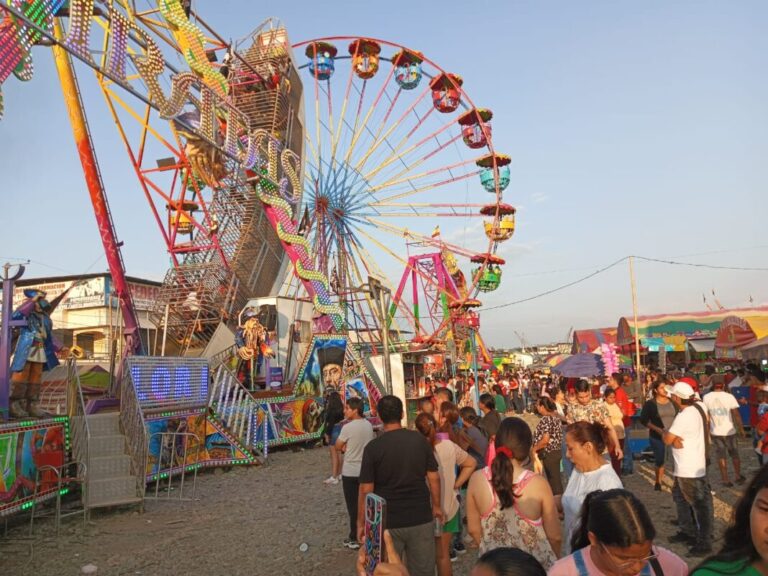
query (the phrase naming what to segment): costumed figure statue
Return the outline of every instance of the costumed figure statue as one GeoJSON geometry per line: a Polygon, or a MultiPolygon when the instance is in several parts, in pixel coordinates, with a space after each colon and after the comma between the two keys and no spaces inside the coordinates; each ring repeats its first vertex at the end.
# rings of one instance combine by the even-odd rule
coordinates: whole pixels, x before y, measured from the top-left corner
{"type": "Polygon", "coordinates": [[[240,313],[240,322],[235,337],[238,356],[248,365],[247,379],[252,387],[255,377],[261,368],[264,357],[274,358],[274,352],[268,343],[268,334],[266,329],[259,320],[260,310],[253,307],[247,307],[240,313]]]}
{"type": "Polygon", "coordinates": [[[63,348],[53,337],[53,326],[49,315],[54,307],[45,299],[46,293],[38,290],[28,289],[23,291],[27,299],[13,314],[12,320],[26,319],[27,323],[20,331],[11,366],[10,416],[14,418],[43,417],[48,415],[39,408],[39,401],[43,371],[49,371],[59,364],[55,353],[63,348]]]}

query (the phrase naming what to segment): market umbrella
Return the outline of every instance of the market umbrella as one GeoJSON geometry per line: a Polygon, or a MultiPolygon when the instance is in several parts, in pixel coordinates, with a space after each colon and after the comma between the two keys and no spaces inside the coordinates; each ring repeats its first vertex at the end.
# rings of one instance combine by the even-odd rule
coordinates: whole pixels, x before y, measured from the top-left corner
{"type": "Polygon", "coordinates": [[[573,378],[588,377],[602,374],[605,369],[600,355],[589,353],[580,353],[567,358],[555,366],[552,370],[566,377],[573,378]]]}
{"type": "Polygon", "coordinates": [[[545,358],[544,362],[551,367],[553,367],[557,365],[563,361],[571,356],[570,354],[554,354],[545,358]]]}

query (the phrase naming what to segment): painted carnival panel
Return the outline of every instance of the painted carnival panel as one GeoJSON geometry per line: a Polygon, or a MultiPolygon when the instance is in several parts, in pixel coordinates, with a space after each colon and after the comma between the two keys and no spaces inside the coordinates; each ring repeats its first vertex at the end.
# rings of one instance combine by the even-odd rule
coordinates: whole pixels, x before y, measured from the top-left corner
{"type": "Polygon", "coordinates": [[[177,471],[184,465],[214,466],[239,463],[245,460],[251,462],[253,458],[244,451],[238,443],[202,413],[177,415],[150,420],[146,423],[147,434],[149,438],[146,472],[148,476],[162,472],[177,471]]]}
{"type": "MultiPolygon", "coordinates": [[[[65,463],[66,451],[66,424],[62,422],[19,430],[0,431],[0,469],[2,473],[0,480],[0,515],[14,511],[33,499],[38,470],[44,466],[60,467],[65,463]]],[[[38,493],[52,493],[56,487],[56,475],[51,471],[41,471],[40,476],[41,484],[38,488],[38,493]]]]}
{"type": "Polygon", "coordinates": [[[295,395],[322,396],[326,388],[331,387],[340,391],[343,378],[347,340],[343,337],[329,336],[315,336],[299,376],[295,389],[295,395]]]}

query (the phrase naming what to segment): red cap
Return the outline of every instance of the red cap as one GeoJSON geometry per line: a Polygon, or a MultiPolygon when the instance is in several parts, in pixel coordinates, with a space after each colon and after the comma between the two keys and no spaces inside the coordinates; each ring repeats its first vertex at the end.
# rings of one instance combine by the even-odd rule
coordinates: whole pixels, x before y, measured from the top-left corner
{"type": "Polygon", "coordinates": [[[689,377],[684,377],[679,379],[680,382],[684,382],[688,384],[692,387],[695,392],[698,392],[699,387],[698,383],[695,378],[689,377]]]}

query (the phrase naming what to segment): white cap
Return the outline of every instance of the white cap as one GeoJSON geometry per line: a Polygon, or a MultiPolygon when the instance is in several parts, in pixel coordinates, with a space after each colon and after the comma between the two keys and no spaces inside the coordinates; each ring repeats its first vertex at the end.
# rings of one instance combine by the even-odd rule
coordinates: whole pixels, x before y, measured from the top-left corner
{"type": "Polygon", "coordinates": [[[678,381],[672,386],[667,385],[665,388],[669,395],[674,395],[685,400],[691,398],[695,396],[695,392],[693,388],[686,382],[678,381]]]}

